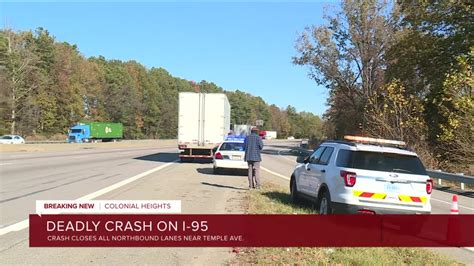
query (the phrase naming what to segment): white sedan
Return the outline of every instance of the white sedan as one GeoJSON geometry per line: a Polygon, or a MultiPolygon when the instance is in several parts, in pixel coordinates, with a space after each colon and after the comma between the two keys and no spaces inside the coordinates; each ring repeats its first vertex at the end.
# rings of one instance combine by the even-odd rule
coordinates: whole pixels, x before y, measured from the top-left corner
{"type": "Polygon", "coordinates": [[[246,163],[244,160],[245,153],[244,148],[244,138],[228,138],[222,143],[218,147],[214,154],[213,163],[213,170],[214,174],[218,174],[224,169],[248,169],[247,161],[246,163]]]}
{"type": "Polygon", "coordinates": [[[21,136],[15,135],[5,135],[1,137],[0,138],[0,144],[24,144],[25,142],[25,141],[21,136]]]}

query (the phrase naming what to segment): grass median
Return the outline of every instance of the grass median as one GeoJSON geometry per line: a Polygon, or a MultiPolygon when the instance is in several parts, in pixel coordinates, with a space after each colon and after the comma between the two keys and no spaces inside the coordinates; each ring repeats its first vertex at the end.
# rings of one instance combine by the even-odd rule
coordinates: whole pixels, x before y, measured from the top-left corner
{"type": "MultiPolygon", "coordinates": [[[[403,264],[430,265],[456,265],[459,264],[442,256],[421,248],[245,248],[240,250],[232,264],[321,264],[366,265],[399,265],[403,264]]],[[[290,196],[288,192],[281,188],[271,184],[265,186],[264,189],[251,191],[247,195],[247,213],[252,214],[312,214],[316,212],[311,204],[301,204],[295,205],[291,203],[290,196]]]]}
{"type": "Polygon", "coordinates": [[[153,148],[153,147],[160,148],[177,148],[177,140],[160,140],[123,140],[116,142],[109,142],[87,143],[64,143],[32,144],[0,144],[0,152],[4,153],[9,152],[47,152],[70,151],[82,150],[103,149],[144,148],[148,147],[153,148]]]}

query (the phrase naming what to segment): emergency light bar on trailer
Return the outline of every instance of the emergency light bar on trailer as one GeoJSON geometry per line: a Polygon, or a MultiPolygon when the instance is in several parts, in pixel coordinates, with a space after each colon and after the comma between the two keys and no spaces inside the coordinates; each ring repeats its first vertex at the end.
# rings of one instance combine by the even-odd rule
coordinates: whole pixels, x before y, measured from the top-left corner
{"type": "Polygon", "coordinates": [[[375,144],[384,145],[382,144],[388,145],[392,145],[406,147],[406,143],[403,141],[392,140],[382,139],[372,138],[368,137],[354,136],[346,135],[348,136],[344,136],[344,139],[349,141],[365,143],[371,144],[375,144]]]}

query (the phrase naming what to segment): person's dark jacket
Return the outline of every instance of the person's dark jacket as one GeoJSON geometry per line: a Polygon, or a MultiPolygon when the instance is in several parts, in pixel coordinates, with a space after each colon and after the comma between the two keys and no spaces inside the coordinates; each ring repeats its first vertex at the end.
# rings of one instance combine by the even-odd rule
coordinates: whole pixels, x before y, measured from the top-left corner
{"type": "Polygon", "coordinates": [[[257,134],[253,133],[252,134],[246,137],[245,140],[244,147],[245,145],[245,161],[256,162],[260,162],[261,160],[261,151],[263,148],[263,143],[261,139],[257,134]]]}

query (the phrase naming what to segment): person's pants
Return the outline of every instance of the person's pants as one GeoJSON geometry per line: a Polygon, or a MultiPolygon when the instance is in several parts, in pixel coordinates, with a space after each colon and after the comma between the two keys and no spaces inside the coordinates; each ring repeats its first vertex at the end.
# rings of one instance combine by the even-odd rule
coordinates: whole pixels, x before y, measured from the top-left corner
{"type": "Polygon", "coordinates": [[[261,184],[260,181],[260,162],[254,162],[248,161],[248,172],[249,188],[259,188],[261,184]]]}

